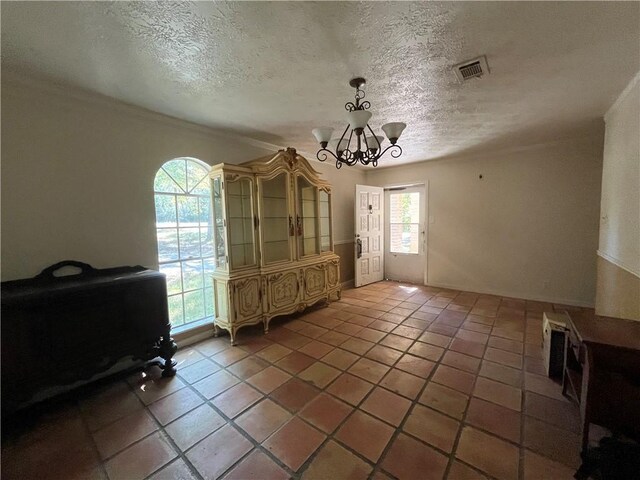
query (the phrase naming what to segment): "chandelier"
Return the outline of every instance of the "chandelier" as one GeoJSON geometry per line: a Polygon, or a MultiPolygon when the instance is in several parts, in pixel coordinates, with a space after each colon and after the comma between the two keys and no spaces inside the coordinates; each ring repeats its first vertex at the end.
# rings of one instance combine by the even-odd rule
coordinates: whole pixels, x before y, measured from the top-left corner
{"type": "Polygon", "coordinates": [[[383,151],[382,146],[385,137],[375,135],[368,122],[372,115],[368,110],[370,106],[370,101],[362,101],[366,95],[362,88],[367,81],[363,78],[353,78],[348,84],[356,90],[355,97],[355,102],[349,102],[345,104],[349,123],[340,138],[335,145],[335,152],[327,148],[331,139],[333,128],[323,127],[313,129],[312,132],[322,148],[317,153],[318,160],[325,161],[331,156],[336,159],[336,168],[341,168],[343,164],[351,167],[359,162],[363,165],[371,165],[376,167],[380,158],[389,150],[392,157],[397,158],[401,156],[403,150],[396,143],[407,124],[400,122],[393,122],[382,125],[382,129],[390,143],[383,151]]]}

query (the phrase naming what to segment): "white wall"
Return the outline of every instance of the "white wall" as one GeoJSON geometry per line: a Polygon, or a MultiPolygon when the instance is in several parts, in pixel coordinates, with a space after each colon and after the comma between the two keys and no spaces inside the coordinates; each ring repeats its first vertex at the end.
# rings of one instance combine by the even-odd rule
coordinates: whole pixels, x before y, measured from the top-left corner
{"type": "Polygon", "coordinates": [[[640,320],[640,73],[639,71],[605,115],[606,128],[604,148],[600,229],[598,257],[598,277],[596,297],[596,313],[600,315],[640,320]]]}
{"type": "Polygon", "coordinates": [[[599,253],[608,260],[640,277],[640,71],[605,115],[606,129],[604,146],[599,253]]]}
{"type": "MultiPolygon", "coordinates": [[[[101,267],[138,264],[155,267],[157,263],[153,182],[156,171],[165,161],[182,156],[195,157],[211,165],[221,162],[238,163],[276,152],[271,146],[224,137],[209,129],[159,115],[102,97],[34,82],[17,81],[3,76],[2,91],[2,281],[33,276],[46,266],[64,259],[75,259],[101,267]]],[[[335,240],[351,239],[353,235],[353,193],[355,183],[364,177],[363,173],[336,174],[334,166],[312,163],[334,184],[335,240]]]]}
{"type": "Polygon", "coordinates": [[[434,218],[434,223],[428,225],[428,283],[452,288],[517,297],[591,306],[594,301],[596,274],[596,257],[602,161],[602,131],[593,136],[557,142],[514,151],[438,160],[367,172],[367,183],[381,186],[424,181],[429,183],[428,215],[434,218]]]}

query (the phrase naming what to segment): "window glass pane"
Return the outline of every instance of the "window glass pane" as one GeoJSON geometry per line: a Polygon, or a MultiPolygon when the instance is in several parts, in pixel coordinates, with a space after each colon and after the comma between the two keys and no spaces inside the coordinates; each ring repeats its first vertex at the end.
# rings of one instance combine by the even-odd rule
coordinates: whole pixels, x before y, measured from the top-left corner
{"type": "Polygon", "coordinates": [[[302,218],[298,220],[298,235],[300,252],[304,255],[314,254],[318,253],[317,234],[316,230],[317,220],[317,188],[309,183],[304,177],[299,176],[297,182],[299,201],[298,211],[300,212],[302,218]]]}
{"type": "Polygon", "coordinates": [[[204,290],[205,310],[205,315],[208,317],[213,316],[214,312],[214,308],[213,299],[214,301],[213,293],[213,289],[211,288],[207,288],[204,290]]]}
{"type": "Polygon", "coordinates": [[[420,206],[420,192],[411,192],[409,193],[397,193],[389,195],[390,221],[390,251],[394,253],[405,253],[418,254],[420,237],[419,230],[420,206]]]}
{"type": "Polygon", "coordinates": [[[162,169],[157,172],[154,183],[154,190],[157,192],[180,193],[182,190],[176,182],[162,169]]]}
{"type": "Polygon", "coordinates": [[[204,286],[208,288],[213,286],[213,280],[212,276],[214,269],[215,262],[214,258],[203,258],[204,273],[203,271],[204,279],[204,286]]]}
{"type": "Polygon", "coordinates": [[[201,226],[207,226],[211,223],[212,219],[211,201],[210,197],[198,196],[199,206],[199,214],[198,219],[201,226]]]}
{"type": "Polygon", "coordinates": [[[203,275],[202,262],[199,258],[198,260],[188,261],[182,263],[182,269],[183,287],[184,291],[192,290],[196,289],[203,288],[203,275]]]}
{"type": "Polygon", "coordinates": [[[181,226],[197,226],[199,221],[198,202],[198,198],[194,196],[177,196],[178,212],[178,220],[181,226]]]}
{"type": "Polygon", "coordinates": [[[267,180],[259,179],[259,186],[265,211],[261,221],[261,229],[263,237],[262,252],[265,264],[290,259],[291,255],[289,239],[294,227],[295,219],[289,217],[287,193],[288,189],[288,176],[285,172],[271,179],[267,180]]]}
{"type": "Polygon", "coordinates": [[[210,180],[207,173],[207,175],[200,180],[200,181],[191,191],[190,193],[200,195],[208,195],[210,191],[210,180]]]}
{"type": "MultiPolygon", "coordinates": [[[[154,182],[159,269],[166,276],[170,322],[174,327],[201,320],[206,316],[210,317],[214,315],[212,274],[214,270],[214,245],[211,202],[211,183],[208,176],[208,167],[196,161],[182,158],[167,162],[157,173],[154,182]]],[[[220,190],[217,202],[221,205],[220,190]]]]}
{"type": "Polygon", "coordinates": [[[390,251],[394,253],[408,253],[415,254],[419,253],[419,224],[390,224],[390,251]]]}
{"type": "Polygon", "coordinates": [[[200,257],[200,237],[199,228],[179,228],[180,248],[180,259],[186,259],[200,257]]]}
{"type": "Polygon", "coordinates": [[[208,171],[205,167],[196,162],[192,161],[187,161],[186,164],[187,174],[186,181],[187,185],[187,189],[189,193],[193,193],[194,188],[201,183],[203,179],[207,178],[208,171]]]}
{"type": "Polygon", "coordinates": [[[181,190],[185,193],[187,192],[186,177],[186,160],[180,159],[178,160],[173,160],[164,164],[162,168],[171,179],[179,186],[181,190]]]}
{"type": "Polygon", "coordinates": [[[406,193],[390,194],[390,223],[419,223],[420,203],[420,192],[413,192],[411,193],[406,193]]]}
{"type": "Polygon", "coordinates": [[[184,294],[185,314],[184,312],[185,319],[185,323],[193,322],[204,318],[205,314],[204,315],[205,310],[203,290],[195,290],[197,291],[189,292],[184,294]]]}
{"type": "Polygon", "coordinates": [[[214,254],[213,239],[213,231],[211,228],[201,227],[200,229],[200,233],[201,253],[203,257],[207,256],[211,256],[214,254]]]}
{"type": "Polygon", "coordinates": [[[184,315],[182,301],[182,295],[178,294],[179,295],[169,296],[168,299],[169,317],[171,323],[173,327],[184,324],[184,315]]]}
{"type": "Polygon", "coordinates": [[[170,295],[182,292],[181,273],[181,269],[180,262],[171,262],[173,263],[161,264],[160,267],[160,272],[166,275],[167,291],[169,296],[170,295]]]}
{"type": "Polygon", "coordinates": [[[158,194],[155,195],[156,223],[157,227],[176,227],[176,216],[175,195],[168,195],[158,194]]]}
{"type": "Polygon", "coordinates": [[[226,248],[224,226],[223,221],[224,215],[223,211],[222,192],[222,180],[221,176],[217,176],[212,179],[213,213],[213,226],[214,232],[213,236],[215,255],[217,260],[216,265],[219,268],[226,268],[226,248]]]}
{"type": "Polygon", "coordinates": [[[168,228],[157,228],[158,256],[159,262],[165,262],[179,259],[178,248],[178,237],[176,229],[168,228]]]}

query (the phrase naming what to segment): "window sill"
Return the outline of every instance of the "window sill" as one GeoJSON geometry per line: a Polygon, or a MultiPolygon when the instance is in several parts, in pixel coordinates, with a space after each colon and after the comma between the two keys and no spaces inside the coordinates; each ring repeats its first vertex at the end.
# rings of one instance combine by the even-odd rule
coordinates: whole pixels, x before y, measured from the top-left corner
{"type": "Polygon", "coordinates": [[[171,329],[171,334],[174,340],[178,344],[179,348],[201,341],[214,335],[214,322],[212,318],[208,318],[199,321],[177,327],[171,329]]]}

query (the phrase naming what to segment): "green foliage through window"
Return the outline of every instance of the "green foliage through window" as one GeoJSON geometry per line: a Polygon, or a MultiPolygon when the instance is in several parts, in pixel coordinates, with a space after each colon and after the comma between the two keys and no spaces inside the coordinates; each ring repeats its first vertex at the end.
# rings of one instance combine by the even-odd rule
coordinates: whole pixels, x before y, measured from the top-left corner
{"type": "Polygon", "coordinates": [[[167,278],[167,289],[170,320],[174,327],[214,317],[211,277],[214,268],[212,230],[211,190],[208,175],[209,167],[196,159],[180,158],[166,162],[157,172],[154,183],[154,189],[156,216],[156,228],[158,247],[158,259],[160,270],[167,278]]]}
{"type": "Polygon", "coordinates": [[[420,193],[416,192],[408,192],[406,193],[394,193],[389,195],[390,209],[390,253],[396,253],[419,254],[419,237],[420,193]]]}

